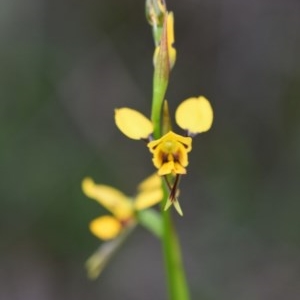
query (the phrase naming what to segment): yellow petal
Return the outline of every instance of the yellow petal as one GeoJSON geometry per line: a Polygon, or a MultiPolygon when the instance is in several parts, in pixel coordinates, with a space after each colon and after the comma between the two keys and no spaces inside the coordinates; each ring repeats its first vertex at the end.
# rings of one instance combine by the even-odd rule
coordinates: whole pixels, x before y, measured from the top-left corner
{"type": "Polygon", "coordinates": [[[168,42],[169,46],[173,45],[173,44],[175,40],[174,35],[174,16],[173,12],[168,12],[167,19],[167,28],[168,42]]]}
{"type": "Polygon", "coordinates": [[[174,172],[177,174],[186,174],[187,171],[186,170],[184,166],[176,162],[174,164],[174,172]]]}
{"type": "Polygon", "coordinates": [[[146,208],[148,208],[154,205],[155,205],[161,201],[163,197],[163,192],[161,188],[157,189],[156,189],[144,192],[138,194],[135,201],[134,206],[136,210],[142,210],[146,208]]]}
{"type": "Polygon", "coordinates": [[[151,190],[156,189],[160,189],[162,184],[161,179],[162,178],[155,173],[154,174],[150,176],[140,183],[138,187],[138,191],[142,192],[151,190]]]}
{"type": "Polygon", "coordinates": [[[163,158],[163,152],[160,151],[151,152],[153,153],[153,156],[152,161],[155,167],[159,169],[162,165],[164,161],[163,158]]]}
{"type": "Polygon", "coordinates": [[[121,108],[115,110],[115,121],[117,126],[123,134],[132,139],[138,140],[141,139],[148,139],[149,135],[153,132],[153,125],[151,121],[138,111],[128,108],[121,108]]]}
{"type": "Polygon", "coordinates": [[[135,210],[140,210],[153,206],[163,199],[162,182],[161,177],[156,174],[158,173],[154,173],[154,174],[150,176],[140,183],[138,187],[138,192],[139,192],[135,199],[134,206],[135,210]]]}
{"type": "Polygon", "coordinates": [[[111,216],[102,216],[91,221],[89,227],[91,232],[100,239],[105,240],[107,240],[115,238],[120,232],[122,228],[122,226],[120,222],[115,218],[111,216]]]}
{"type": "Polygon", "coordinates": [[[158,175],[163,176],[169,174],[171,174],[174,170],[174,161],[168,161],[170,162],[163,163],[163,165],[159,167],[158,174],[158,175]]]}
{"type": "Polygon", "coordinates": [[[97,201],[108,210],[114,214],[117,218],[122,219],[126,219],[132,216],[133,212],[132,201],[128,197],[118,190],[112,187],[105,185],[101,185],[95,184],[91,178],[85,178],[82,182],[82,188],[85,195],[97,201]]]}
{"type": "Polygon", "coordinates": [[[170,65],[170,69],[172,69],[175,63],[176,59],[176,50],[173,46],[174,42],[174,17],[173,12],[169,12],[167,18],[167,26],[168,52],[169,59],[170,65]]]}
{"type": "Polygon", "coordinates": [[[189,98],[182,102],[177,108],[175,116],[177,124],[183,129],[189,131],[189,133],[194,134],[200,133],[209,130],[212,124],[213,120],[213,111],[211,106],[208,100],[205,97],[201,96],[197,98],[189,98]]]}
{"type": "Polygon", "coordinates": [[[169,49],[169,51],[168,55],[169,55],[170,68],[171,70],[174,66],[176,61],[177,54],[176,56],[176,49],[174,49],[173,47],[169,49]]]}

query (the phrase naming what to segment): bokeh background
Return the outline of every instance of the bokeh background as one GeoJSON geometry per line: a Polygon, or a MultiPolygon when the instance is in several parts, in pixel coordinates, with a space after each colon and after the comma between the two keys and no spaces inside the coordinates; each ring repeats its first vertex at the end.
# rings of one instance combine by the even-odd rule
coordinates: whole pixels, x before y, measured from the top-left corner
{"type": "MultiPolygon", "coordinates": [[[[0,207],[0,300],[158,299],[166,299],[160,243],[143,228],[137,229],[97,281],[88,281],[83,265],[86,259],[101,243],[88,232],[87,223],[105,210],[82,194],[80,185],[83,177],[89,175],[99,182],[117,187],[129,195],[134,194],[136,184],[154,170],[144,144],[127,139],[118,131],[113,121],[113,109],[128,105],[149,115],[151,94],[153,41],[144,14],[144,0],[72,0],[0,0],[0,207]]],[[[181,185],[181,201],[185,217],[174,216],[181,239],[187,273],[193,299],[263,300],[300,299],[300,189],[299,185],[300,173],[300,2],[296,0],[197,0],[171,1],[167,4],[175,14],[176,44],[178,55],[167,95],[172,112],[184,98],[203,94],[211,100],[215,113],[215,121],[211,132],[195,137],[188,172],[181,185]]]]}

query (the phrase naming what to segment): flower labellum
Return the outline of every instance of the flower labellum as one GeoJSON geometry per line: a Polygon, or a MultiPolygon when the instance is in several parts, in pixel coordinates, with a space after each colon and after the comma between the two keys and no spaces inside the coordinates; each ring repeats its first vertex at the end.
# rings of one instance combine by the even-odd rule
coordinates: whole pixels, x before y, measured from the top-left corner
{"type": "Polygon", "coordinates": [[[185,168],[188,164],[188,158],[187,153],[191,151],[192,147],[191,148],[192,140],[190,137],[184,137],[175,133],[171,131],[159,139],[152,141],[148,143],[148,147],[151,153],[153,153],[153,162],[155,166],[158,170],[158,175],[177,174],[186,174],[186,170],[185,168]]]}

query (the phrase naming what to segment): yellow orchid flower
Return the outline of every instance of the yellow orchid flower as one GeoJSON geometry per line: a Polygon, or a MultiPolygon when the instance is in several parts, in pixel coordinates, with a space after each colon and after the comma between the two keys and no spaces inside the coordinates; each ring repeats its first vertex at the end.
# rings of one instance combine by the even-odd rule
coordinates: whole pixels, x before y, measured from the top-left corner
{"type": "Polygon", "coordinates": [[[152,141],[148,143],[148,147],[151,153],[153,153],[153,162],[154,166],[158,169],[158,175],[177,174],[186,174],[186,170],[185,168],[188,164],[188,158],[187,153],[191,151],[192,147],[192,141],[191,137],[186,137],[176,134],[170,130],[169,132],[159,139],[152,141]]]}
{"type": "Polygon", "coordinates": [[[101,216],[91,221],[89,227],[91,232],[97,237],[103,240],[110,240],[116,238],[126,227],[131,226],[136,223],[135,214],[137,210],[142,210],[158,203],[163,197],[163,193],[161,187],[161,181],[160,177],[154,174],[142,182],[138,187],[138,193],[132,202],[132,198],[127,196],[118,190],[110,186],[97,184],[90,178],[85,178],[82,182],[82,189],[85,195],[95,200],[113,214],[101,216]]]}
{"type": "Polygon", "coordinates": [[[195,97],[184,100],[178,107],[175,114],[176,123],[187,132],[187,136],[178,135],[171,131],[167,133],[159,139],[153,141],[151,135],[153,132],[153,124],[147,117],[135,110],[128,108],[115,109],[115,121],[117,126],[123,134],[132,139],[140,140],[140,139],[148,141],[148,147],[153,156],[153,161],[154,165],[158,170],[158,175],[177,174],[186,174],[186,169],[185,168],[188,164],[188,158],[187,153],[191,151],[192,147],[192,137],[199,133],[209,130],[212,124],[213,118],[213,110],[208,100],[202,96],[196,98],[195,97]]]}
{"type": "Polygon", "coordinates": [[[204,96],[192,97],[185,100],[178,106],[175,115],[175,119],[178,126],[185,130],[187,136],[183,136],[170,131],[157,140],[153,140],[152,134],[153,132],[153,125],[150,120],[138,111],[128,108],[115,109],[115,121],[117,126],[123,134],[132,139],[139,140],[146,140],[149,150],[153,155],[153,164],[158,170],[158,175],[165,176],[170,192],[170,200],[166,205],[167,209],[172,203],[181,215],[182,212],[176,198],[176,190],[179,179],[179,175],[186,174],[186,168],[188,165],[188,154],[192,149],[192,137],[198,134],[210,130],[213,120],[213,111],[209,101],[204,96]],[[169,174],[176,176],[174,184],[170,184],[166,176],[169,174]]]}

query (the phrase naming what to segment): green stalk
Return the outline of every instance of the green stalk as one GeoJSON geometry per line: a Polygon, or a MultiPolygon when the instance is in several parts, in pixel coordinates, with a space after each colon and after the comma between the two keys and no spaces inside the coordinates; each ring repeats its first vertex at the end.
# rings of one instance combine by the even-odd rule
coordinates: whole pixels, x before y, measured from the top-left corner
{"type": "MultiPolygon", "coordinates": [[[[162,240],[163,253],[165,265],[169,300],[189,300],[189,293],[182,261],[180,246],[176,232],[171,217],[170,209],[166,211],[164,210],[165,204],[169,196],[169,190],[165,184],[163,185],[164,193],[164,198],[161,205],[161,212],[163,221],[162,240]]],[[[154,65],[153,88],[151,119],[154,126],[154,130],[153,135],[155,139],[160,138],[162,134],[165,134],[162,129],[162,112],[165,95],[168,85],[170,70],[170,65],[168,49],[167,14],[165,14],[163,21],[159,48],[154,65]]],[[[152,1],[148,1],[148,9],[151,9],[151,3],[155,3],[152,1]]],[[[168,109],[166,107],[167,113],[168,115],[168,109]]]]}

